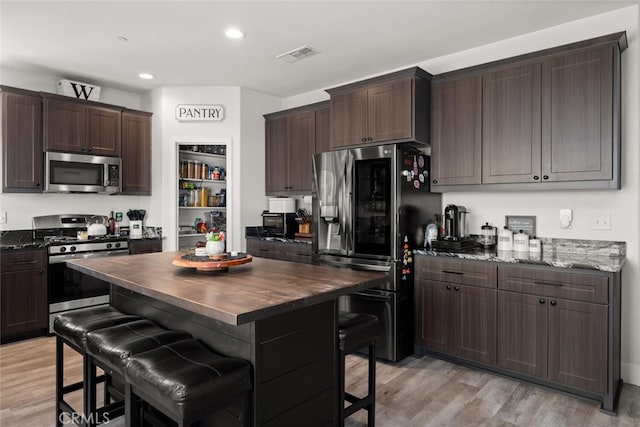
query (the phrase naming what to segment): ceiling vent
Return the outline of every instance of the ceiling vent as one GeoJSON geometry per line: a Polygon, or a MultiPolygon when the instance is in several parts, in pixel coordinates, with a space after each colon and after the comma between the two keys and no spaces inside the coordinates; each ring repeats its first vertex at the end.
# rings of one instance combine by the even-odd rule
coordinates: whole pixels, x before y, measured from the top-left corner
{"type": "Polygon", "coordinates": [[[305,45],[287,52],[277,55],[276,58],[280,59],[288,63],[292,63],[314,55],[319,53],[319,52],[310,47],[305,45]]]}

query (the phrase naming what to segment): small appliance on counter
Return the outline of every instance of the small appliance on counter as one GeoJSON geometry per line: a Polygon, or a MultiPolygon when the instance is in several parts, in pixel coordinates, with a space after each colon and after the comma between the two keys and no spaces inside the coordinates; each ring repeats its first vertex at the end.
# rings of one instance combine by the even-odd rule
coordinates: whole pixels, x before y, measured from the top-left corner
{"type": "Polygon", "coordinates": [[[263,229],[264,237],[270,237],[293,238],[298,228],[296,220],[296,213],[286,213],[265,211],[262,213],[263,229]]]}
{"type": "Polygon", "coordinates": [[[279,198],[269,198],[269,207],[268,212],[273,213],[296,213],[296,203],[295,199],[291,198],[277,197],[279,198]]]}
{"type": "Polygon", "coordinates": [[[473,239],[469,237],[468,228],[468,212],[465,206],[451,204],[446,206],[444,213],[444,226],[445,230],[443,239],[430,242],[433,249],[460,251],[466,250],[475,247],[476,243],[473,239]]]}

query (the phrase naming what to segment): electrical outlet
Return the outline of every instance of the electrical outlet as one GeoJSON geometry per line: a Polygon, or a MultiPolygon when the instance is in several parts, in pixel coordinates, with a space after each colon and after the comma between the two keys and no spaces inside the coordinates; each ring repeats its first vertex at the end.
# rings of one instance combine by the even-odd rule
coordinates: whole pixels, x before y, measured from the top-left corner
{"type": "Polygon", "coordinates": [[[1,211],[0,214],[0,224],[6,224],[7,222],[7,212],[5,211],[1,211]]]}
{"type": "Polygon", "coordinates": [[[591,214],[591,230],[611,230],[611,214],[591,214]]]}

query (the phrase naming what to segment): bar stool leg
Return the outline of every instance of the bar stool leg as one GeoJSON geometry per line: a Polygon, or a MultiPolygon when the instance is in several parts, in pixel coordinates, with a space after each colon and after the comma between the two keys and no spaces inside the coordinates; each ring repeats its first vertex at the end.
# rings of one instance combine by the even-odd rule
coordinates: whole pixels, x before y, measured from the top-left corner
{"type": "Polygon", "coordinates": [[[338,427],[344,427],[345,419],[345,406],[344,408],[345,400],[346,375],[345,373],[346,355],[343,351],[339,350],[339,365],[338,398],[338,427]]]}
{"type": "Polygon", "coordinates": [[[141,408],[139,405],[139,399],[134,396],[131,385],[129,384],[125,384],[125,423],[126,427],[140,427],[140,412],[141,408]]]}
{"type": "Polygon", "coordinates": [[[371,401],[368,410],[368,427],[374,427],[375,423],[375,399],[376,377],[376,360],[375,339],[369,346],[369,362],[368,385],[368,393],[370,397],[371,401]]]}
{"type": "Polygon", "coordinates": [[[241,398],[240,411],[240,419],[242,427],[250,427],[251,423],[250,400],[250,393],[248,392],[243,394],[241,398]]]}
{"type": "Polygon", "coordinates": [[[63,398],[63,386],[64,388],[63,377],[64,373],[63,366],[63,343],[61,339],[56,336],[56,411],[56,415],[55,426],[58,427],[62,426],[62,408],[60,403],[63,398]]]}

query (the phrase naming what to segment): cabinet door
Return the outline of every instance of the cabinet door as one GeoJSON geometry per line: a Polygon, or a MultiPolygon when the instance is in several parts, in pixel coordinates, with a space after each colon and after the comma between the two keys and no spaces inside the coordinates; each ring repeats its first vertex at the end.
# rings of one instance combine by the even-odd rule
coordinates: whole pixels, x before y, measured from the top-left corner
{"type": "Polygon", "coordinates": [[[162,252],[162,240],[158,239],[153,240],[129,240],[129,252],[131,255],[138,254],[151,253],[158,252],[162,252]]]}
{"type": "Polygon", "coordinates": [[[541,180],[540,170],[541,166],[541,130],[540,63],[513,67],[483,75],[483,137],[482,146],[483,168],[482,183],[504,183],[537,182],[541,180]]]}
{"type": "Polygon", "coordinates": [[[289,181],[287,186],[287,190],[310,192],[312,184],[312,158],[315,148],[315,111],[310,111],[292,115],[288,117],[288,145],[289,181]]]}
{"type": "Polygon", "coordinates": [[[49,99],[44,99],[44,142],[45,150],[70,152],[79,153],[85,153],[86,122],[85,115],[85,106],[75,103],[49,99]]]}
{"type": "Polygon", "coordinates": [[[354,145],[359,145],[366,142],[367,132],[367,111],[368,101],[366,89],[359,90],[331,96],[330,103],[331,148],[332,149],[354,145]]]}
{"type": "Polygon", "coordinates": [[[86,151],[93,155],[110,156],[119,157],[121,153],[121,111],[106,108],[94,107],[86,107],[86,151]]]}
{"type": "Polygon", "coordinates": [[[368,89],[367,96],[368,107],[367,112],[367,142],[380,142],[403,139],[409,139],[412,135],[412,88],[413,80],[409,78],[399,80],[379,85],[368,89]]]}
{"type": "Polygon", "coordinates": [[[152,167],[151,146],[151,116],[148,114],[142,114],[124,111],[122,117],[122,194],[141,195],[151,195],[151,171],[152,167]]]}
{"type": "Polygon", "coordinates": [[[548,324],[547,313],[548,304],[546,299],[533,295],[498,291],[498,365],[507,369],[543,378],[547,377],[547,328],[548,324]]]}
{"type": "Polygon", "coordinates": [[[8,92],[2,92],[2,120],[3,164],[4,171],[3,186],[3,191],[34,192],[41,192],[43,187],[43,153],[42,130],[42,101],[40,97],[8,92]]]}
{"type": "Polygon", "coordinates": [[[454,307],[455,318],[453,322],[455,326],[452,352],[460,356],[476,361],[492,364],[496,364],[496,309],[497,299],[496,290],[469,286],[462,286],[454,285],[455,309],[454,307]]]}
{"type": "Polygon", "coordinates": [[[613,116],[612,112],[613,86],[613,47],[607,47],[587,52],[568,55],[546,61],[542,65],[542,168],[543,180],[552,181],[608,180],[613,179],[613,116]]]}
{"type": "Polygon", "coordinates": [[[266,120],[265,127],[265,175],[265,190],[267,195],[277,192],[281,192],[287,190],[288,184],[288,168],[287,127],[288,125],[286,116],[281,118],[266,120]]]}
{"type": "Polygon", "coordinates": [[[0,294],[1,312],[1,329],[0,334],[2,338],[10,336],[39,330],[47,328],[47,292],[46,271],[43,269],[16,271],[1,274],[0,294]]]}
{"type": "Polygon", "coordinates": [[[578,302],[558,299],[549,301],[549,337],[548,374],[549,380],[586,390],[605,394],[607,390],[607,306],[598,304],[578,302]]]}
{"type": "Polygon", "coordinates": [[[480,184],[482,179],[481,169],[482,163],[481,152],[482,136],[481,131],[482,119],[481,100],[482,84],[481,75],[443,82],[433,83],[432,88],[432,184],[437,185],[468,184],[480,184]]]}
{"type": "Polygon", "coordinates": [[[443,282],[437,282],[418,279],[415,282],[415,320],[416,342],[424,346],[428,349],[441,352],[450,352],[454,332],[453,323],[453,286],[443,282]]]}
{"type": "Polygon", "coordinates": [[[330,141],[330,113],[329,108],[326,108],[315,111],[315,129],[316,133],[315,138],[315,149],[314,153],[320,153],[327,152],[331,150],[330,141]]]}

